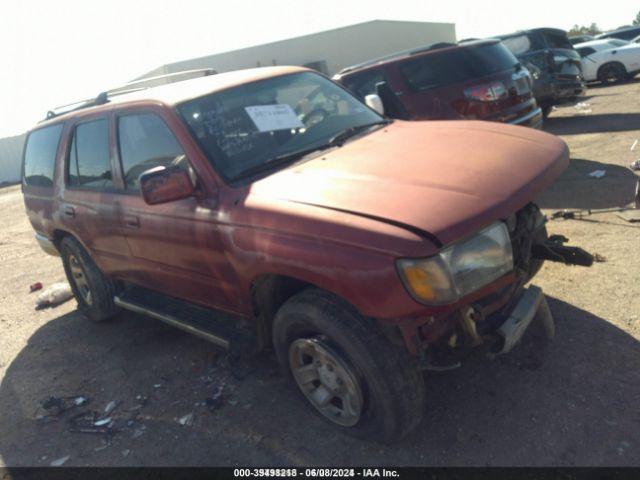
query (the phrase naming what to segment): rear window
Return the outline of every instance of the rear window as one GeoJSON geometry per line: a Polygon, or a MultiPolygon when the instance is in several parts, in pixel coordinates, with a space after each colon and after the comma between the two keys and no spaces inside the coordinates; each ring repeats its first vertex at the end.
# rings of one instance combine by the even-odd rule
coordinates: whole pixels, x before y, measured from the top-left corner
{"type": "Polygon", "coordinates": [[[465,81],[486,76],[502,71],[514,68],[518,61],[514,55],[500,43],[451,50],[440,54],[433,54],[425,55],[420,58],[402,63],[400,69],[411,89],[415,91],[425,90],[436,87],[465,81]]]}
{"type": "Polygon", "coordinates": [[[53,126],[43,128],[35,131],[30,134],[26,143],[24,158],[24,184],[33,186],[44,187],[52,187],[56,154],[63,126],[61,123],[53,126]]]}
{"type": "Polygon", "coordinates": [[[544,32],[543,35],[545,37],[548,44],[550,48],[572,49],[573,47],[566,35],[567,34],[557,33],[544,32]]]}

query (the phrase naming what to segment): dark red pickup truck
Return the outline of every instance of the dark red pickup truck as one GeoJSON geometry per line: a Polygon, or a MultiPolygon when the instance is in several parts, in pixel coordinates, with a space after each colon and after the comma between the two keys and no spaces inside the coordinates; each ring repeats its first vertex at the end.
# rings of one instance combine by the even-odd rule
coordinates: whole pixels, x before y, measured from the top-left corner
{"type": "Polygon", "coordinates": [[[28,216],[44,251],[60,255],[81,311],[91,320],[102,321],[125,309],[143,313],[196,334],[236,353],[272,348],[285,371],[319,413],[351,434],[383,440],[397,439],[418,425],[424,409],[425,386],[422,370],[450,368],[449,355],[466,346],[491,341],[497,353],[509,351],[537,313],[553,329],[541,290],[524,286],[546,259],[589,264],[592,257],[546,234],[544,218],[532,201],[568,166],[568,149],[560,139],[536,130],[487,122],[408,122],[387,120],[324,76],[302,68],[276,67],[219,74],[129,93],[103,94],[64,113],[53,113],[29,133],[24,154],[23,192],[28,216]],[[216,315],[218,309],[235,315],[216,315]]]}

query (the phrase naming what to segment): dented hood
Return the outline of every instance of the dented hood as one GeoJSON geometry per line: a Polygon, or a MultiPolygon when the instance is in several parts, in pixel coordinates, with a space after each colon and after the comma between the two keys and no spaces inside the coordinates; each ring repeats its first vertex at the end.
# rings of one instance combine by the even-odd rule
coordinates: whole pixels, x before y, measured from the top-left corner
{"type": "Polygon", "coordinates": [[[435,243],[445,245],[473,232],[494,221],[505,218],[534,199],[541,191],[551,184],[568,165],[568,150],[564,142],[555,136],[528,128],[488,122],[458,121],[397,122],[353,141],[313,159],[275,173],[253,184],[250,195],[293,202],[333,211],[338,215],[355,215],[393,224],[414,232],[422,232],[435,243]]]}

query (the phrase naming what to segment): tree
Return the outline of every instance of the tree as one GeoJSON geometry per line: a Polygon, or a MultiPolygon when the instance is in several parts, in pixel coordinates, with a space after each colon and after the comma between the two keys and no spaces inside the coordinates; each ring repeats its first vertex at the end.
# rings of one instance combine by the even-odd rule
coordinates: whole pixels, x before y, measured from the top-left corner
{"type": "Polygon", "coordinates": [[[638,13],[632,23],[633,23],[634,26],[640,26],[640,12],[638,12],[638,13]]]}
{"type": "Polygon", "coordinates": [[[595,22],[588,26],[584,26],[574,25],[568,32],[569,37],[588,34],[589,35],[594,35],[602,33],[595,22]]]}

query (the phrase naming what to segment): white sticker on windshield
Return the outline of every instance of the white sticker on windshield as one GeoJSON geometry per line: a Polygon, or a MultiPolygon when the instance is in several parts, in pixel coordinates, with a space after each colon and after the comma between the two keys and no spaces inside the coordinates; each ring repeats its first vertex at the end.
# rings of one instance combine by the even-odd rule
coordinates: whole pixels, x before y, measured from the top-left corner
{"type": "Polygon", "coordinates": [[[273,104],[275,105],[253,106],[244,107],[247,113],[254,123],[257,129],[261,132],[298,128],[304,127],[303,123],[299,120],[291,106],[287,104],[273,104]]]}

